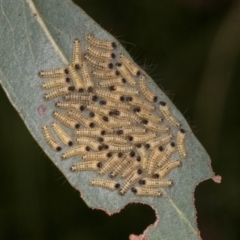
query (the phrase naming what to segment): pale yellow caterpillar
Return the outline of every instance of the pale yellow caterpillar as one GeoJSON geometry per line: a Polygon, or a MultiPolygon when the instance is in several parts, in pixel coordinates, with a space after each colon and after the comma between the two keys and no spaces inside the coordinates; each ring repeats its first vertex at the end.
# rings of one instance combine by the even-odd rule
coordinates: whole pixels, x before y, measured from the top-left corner
{"type": "Polygon", "coordinates": [[[117,86],[111,86],[109,89],[112,91],[123,94],[128,96],[137,95],[139,94],[139,91],[136,89],[132,87],[123,86],[119,85],[115,85],[117,86]]]}
{"type": "Polygon", "coordinates": [[[94,88],[94,84],[91,78],[91,76],[87,65],[86,62],[84,62],[82,63],[81,72],[83,81],[86,89],[90,92],[92,92],[94,88]]]}
{"type": "Polygon", "coordinates": [[[124,94],[118,93],[113,93],[109,91],[102,89],[96,89],[95,91],[96,95],[100,97],[106,99],[104,100],[118,102],[123,100],[123,99],[122,95],[124,94]]]}
{"type": "Polygon", "coordinates": [[[177,160],[173,160],[166,162],[162,167],[157,169],[154,173],[153,177],[156,178],[163,178],[173,169],[181,165],[181,161],[177,160]]]}
{"type": "Polygon", "coordinates": [[[64,96],[64,100],[78,103],[80,102],[81,104],[81,102],[86,103],[90,103],[92,101],[97,101],[97,97],[94,95],[90,93],[82,93],[72,92],[74,93],[70,93],[64,96]]]}
{"type": "Polygon", "coordinates": [[[142,108],[146,108],[148,110],[154,110],[155,108],[156,107],[149,102],[139,97],[135,96],[130,96],[132,97],[127,97],[126,100],[132,105],[137,106],[142,108]]]}
{"type": "Polygon", "coordinates": [[[75,68],[76,69],[80,69],[80,68],[82,64],[81,48],[80,42],[79,39],[74,39],[73,44],[72,59],[72,64],[75,68]]]}
{"type": "Polygon", "coordinates": [[[116,54],[111,51],[105,51],[101,49],[95,47],[91,45],[88,45],[86,48],[87,52],[91,55],[96,58],[98,58],[102,60],[109,60],[109,61],[115,58],[116,56],[116,54]]]}
{"type": "Polygon", "coordinates": [[[113,155],[112,153],[106,150],[105,151],[93,152],[89,152],[82,156],[82,159],[87,161],[92,160],[109,160],[113,155]]]}
{"type": "Polygon", "coordinates": [[[62,102],[58,101],[60,102],[56,102],[55,106],[62,109],[68,109],[66,110],[72,109],[76,109],[82,111],[86,110],[85,109],[85,106],[82,104],[70,101],[60,101],[62,102]]]}
{"type": "Polygon", "coordinates": [[[167,106],[165,102],[161,101],[159,104],[159,108],[161,113],[162,113],[166,120],[168,122],[172,125],[178,127],[181,125],[179,121],[176,119],[174,117],[170,111],[169,107],[167,106]]]}
{"type": "Polygon", "coordinates": [[[139,196],[156,196],[160,197],[162,194],[160,190],[146,187],[142,187],[138,186],[139,187],[135,187],[130,190],[136,195],[139,196]]]}
{"type": "Polygon", "coordinates": [[[144,143],[150,140],[155,138],[156,137],[156,133],[154,132],[148,132],[150,133],[138,134],[134,134],[136,133],[131,134],[128,138],[133,144],[144,143]]]}
{"type": "Polygon", "coordinates": [[[43,125],[42,128],[42,133],[44,138],[46,142],[49,146],[49,147],[55,151],[61,151],[61,149],[62,149],[60,145],[53,137],[48,126],[47,125],[43,125]]]}
{"type": "Polygon", "coordinates": [[[98,86],[103,87],[109,87],[118,85],[122,85],[126,83],[126,80],[124,78],[120,77],[117,76],[117,77],[111,79],[103,80],[98,81],[98,86]]]}
{"type": "Polygon", "coordinates": [[[90,181],[90,185],[95,186],[96,186],[108,189],[109,190],[115,190],[119,188],[120,186],[120,184],[113,180],[108,179],[104,179],[98,178],[96,179],[91,179],[90,181]]]}
{"type": "Polygon", "coordinates": [[[119,194],[122,195],[123,195],[138,181],[141,177],[142,171],[141,169],[137,169],[139,170],[135,170],[131,175],[130,174],[122,184],[120,188],[119,194]]]}
{"type": "Polygon", "coordinates": [[[51,126],[59,138],[63,143],[64,144],[68,146],[72,146],[73,144],[73,142],[71,138],[67,132],[57,123],[56,122],[52,122],[51,125],[51,126]]]}
{"type": "Polygon", "coordinates": [[[53,78],[46,81],[41,84],[42,89],[46,89],[58,87],[62,87],[67,86],[70,81],[71,80],[67,77],[62,77],[58,78],[53,78]]]}
{"type": "Polygon", "coordinates": [[[71,79],[73,82],[73,84],[76,90],[80,91],[78,92],[83,92],[84,90],[84,82],[83,80],[77,71],[73,66],[69,64],[68,67],[69,74],[71,78],[71,79]]]}
{"type": "Polygon", "coordinates": [[[117,73],[119,72],[123,77],[130,85],[134,86],[136,85],[136,81],[131,75],[126,67],[120,63],[119,63],[116,65],[117,67],[118,72],[117,73]]]}
{"type": "Polygon", "coordinates": [[[101,128],[82,128],[77,130],[76,129],[75,134],[79,137],[101,137],[105,135],[106,133],[106,131],[101,128]]]}
{"type": "Polygon", "coordinates": [[[172,142],[168,144],[167,145],[161,158],[160,161],[159,160],[157,166],[160,167],[169,159],[176,149],[175,148],[175,144],[176,143],[172,142]]]}
{"type": "Polygon", "coordinates": [[[152,151],[147,161],[146,167],[146,171],[148,175],[152,175],[156,167],[158,162],[160,161],[158,160],[163,158],[162,157],[164,153],[164,149],[161,145],[160,147],[155,147],[152,151]]]}
{"type": "Polygon", "coordinates": [[[104,163],[101,169],[98,170],[100,171],[98,171],[100,175],[103,175],[112,169],[117,165],[121,163],[122,159],[117,155],[113,155],[108,161],[104,162],[104,163]]]}
{"type": "Polygon", "coordinates": [[[116,49],[117,46],[115,42],[108,40],[102,40],[97,38],[92,35],[88,34],[87,36],[86,34],[86,40],[91,44],[96,47],[105,49],[109,50],[113,50],[116,49]]]}
{"type": "Polygon", "coordinates": [[[80,162],[75,164],[71,166],[70,170],[73,171],[95,171],[99,170],[102,166],[102,163],[98,161],[87,161],[85,162],[80,162]]]}
{"type": "Polygon", "coordinates": [[[173,137],[172,134],[168,133],[169,134],[164,134],[159,136],[154,139],[152,139],[148,141],[147,142],[146,147],[149,148],[153,148],[157,146],[163,145],[169,142],[170,142],[173,137]]]}
{"type": "Polygon", "coordinates": [[[117,71],[112,70],[105,72],[107,71],[101,70],[93,70],[91,73],[93,77],[100,79],[106,80],[104,79],[107,79],[108,80],[116,78],[119,74],[115,72],[117,71]]]}
{"type": "Polygon", "coordinates": [[[66,126],[72,129],[76,128],[77,130],[80,126],[79,122],[72,118],[71,118],[68,116],[60,112],[54,111],[53,113],[53,117],[62,123],[66,126]]]}
{"type": "Polygon", "coordinates": [[[83,145],[81,144],[85,145],[89,146],[92,149],[97,151],[101,151],[103,148],[101,143],[93,138],[89,137],[80,137],[76,139],[77,143],[81,145],[83,145]]]}
{"type": "Polygon", "coordinates": [[[113,63],[112,63],[109,61],[99,60],[98,58],[94,58],[94,57],[87,54],[85,54],[84,57],[91,66],[101,70],[105,70],[108,71],[112,69],[113,69],[113,63]]]}
{"type": "Polygon", "coordinates": [[[144,185],[144,187],[155,188],[164,187],[168,187],[172,185],[172,181],[167,179],[156,179],[148,178],[144,178],[139,181],[139,184],[144,185]]]}
{"type": "Polygon", "coordinates": [[[139,159],[140,161],[139,157],[135,157],[137,158],[133,158],[131,161],[130,165],[128,165],[128,167],[123,170],[120,175],[122,178],[126,178],[127,177],[134,171],[138,168],[140,167],[140,163],[139,159]]]}
{"type": "Polygon", "coordinates": [[[95,127],[95,125],[92,119],[88,117],[87,117],[80,112],[75,110],[76,109],[72,109],[67,111],[68,116],[69,116],[74,119],[81,123],[83,126],[87,127],[91,127],[91,128],[95,127]]]}
{"type": "Polygon", "coordinates": [[[130,158],[126,157],[127,158],[124,158],[122,162],[120,163],[122,164],[117,165],[114,169],[110,174],[110,177],[113,178],[115,177],[126,169],[131,165],[132,160],[130,158]]]}
{"type": "Polygon", "coordinates": [[[131,73],[131,74],[135,76],[139,76],[140,75],[140,71],[139,67],[135,65],[136,64],[124,55],[125,54],[120,53],[119,56],[122,62],[131,73]]]}
{"type": "Polygon", "coordinates": [[[139,79],[139,85],[140,89],[143,94],[149,101],[153,102],[157,102],[158,99],[155,93],[152,92],[148,87],[146,81],[146,77],[143,75],[141,75],[139,79]]]}
{"type": "Polygon", "coordinates": [[[140,117],[144,119],[146,119],[152,121],[156,123],[160,123],[162,122],[162,118],[159,116],[149,111],[144,108],[136,107],[138,108],[134,108],[134,112],[140,117]]]}
{"type": "Polygon", "coordinates": [[[186,157],[187,155],[184,143],[185,143],[185,136],[186,134],[184,129],[180,129],[177,133],[176,139],[176,143],[177,149],[181,157],[186,157]]]}
{"type": "Polygon", "coordinates": [[[39,71],[39,76],[43,78],[59,78],[67,76],[65,75],[69,73],[67,69],[62,67],[63,68],[59,68],[48,70],[43,70],[39,71]]]}
{"type": "Polygon", "coordinates": [[[87,152],[91,150],[90,149],[88,146],[84,145],[78,145],[73,147],[72,147],[68,149],[63,153],[61,157],[62,157],[63,160],[71,157],[79,155],[83,155],[87,152]]]}
{"type": "Polygon", "coordinates": [[[74,87],[70,86],[71,87],[67,86],[61,86],[63,87],[59,87],[55,88],[48,92],[44,94],[44,98],[45,100],[49,100],[57,97],[62,96],[69,93],[69,92],[74,90],[74,87]]]}

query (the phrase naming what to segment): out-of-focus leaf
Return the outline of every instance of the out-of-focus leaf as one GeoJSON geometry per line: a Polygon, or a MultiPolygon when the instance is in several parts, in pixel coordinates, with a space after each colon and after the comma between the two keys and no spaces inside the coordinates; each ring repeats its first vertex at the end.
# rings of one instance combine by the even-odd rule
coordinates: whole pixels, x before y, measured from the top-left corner
{"type": "MultiPolygon", "coordinates": [[[[145,236],[152,240],[159,239],[167,240],[180,239],[192,240],[200,238],[197,227],[193,193],[196,186],[199,182],[214,176],[211,169],[209,157],[192,132],[184,118],[152,80],[152,87],[158,90],[158,96],[169,104],[173,113],[181,122],[187,133],[186,146],[188,154],[181,167],[170,173],[170,177],[174,182],[174,186],[164,191],[164,197],[159,198],[147,197],[137,197],[130,192],[121,197],[117,192],[111,192],[105,189],[89,187],[88,181],[97,174],[88,172],[78,173],[70,173],[69,166],[76,161],[76,157],[66,161],[60,161],[60,153],[54,153],[44,141],[41,131],[41,126],[52,121],[52,112],[55,107],[53,101],[47,102],[43,100],[40,84],[41,80],[38,76],[38,70],[58,67],[66,64],[70,61],[73,38],[78,38],[85,46],[85,33],[92,33],[104,39],[115,39],[90,18],[70,1],[48,0],[21,0],[5,1],[1,0],[0,5],[0,21],[1,25],[0,32],[0,78],[1,84],[13,105],[19,113],[33,136],[53,162],[62,172],[73,187],[79,190],[84,201],[92,208],[104,209],[109,214],[116,212],[130,202],[141,202],[149,204],[156,210],[158,221],[155,226],[150,228],[145,232],[145,236]]],[[[136,215],[136,221],[145,217],[136,215]]],[[[118,50],[125,52],[121,45],[118,50]]]]}

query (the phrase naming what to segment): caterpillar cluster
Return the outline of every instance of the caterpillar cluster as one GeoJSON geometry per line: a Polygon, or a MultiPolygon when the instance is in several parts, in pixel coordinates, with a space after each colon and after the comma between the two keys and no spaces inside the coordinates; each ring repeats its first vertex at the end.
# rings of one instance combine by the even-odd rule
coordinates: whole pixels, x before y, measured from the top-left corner
{"type": "Polygon", "coordinates": [[[175,118],[166,102],[160,99],[149,87],[146,77],[134,62],[122,53],[118,53],[117,44],[112,41],[98,39],[92,35],[86,35],[87,44],[84,53],[78,39],[74,39],[71,63],[63,67],[39,72],[39,77],[48,78],[41,86],[45,90],[44,99],[48,100],[57,98],[56,109],[52,115],[54,120],[51,124],[42,126],[43,137],[50,148],[60,152],[65,144],[65,149],[61,156],[62,160],[76,156],[80,156],[80,161],[69,168],[71,172],[94,171],[98,173],[100,177],[90,180],[89,185],[104,188],[111,190],[118,190],[121,196],[131,189],[136,196],[161,196],[161,188],[172,186],[172,180],[165,178],[170,171],[181,165],[180,159],[186,157],[185,140],[185,130],[181,128],[181,123],[175,118]],[[178,159],[172,159],[173,154],[178,159]]]}

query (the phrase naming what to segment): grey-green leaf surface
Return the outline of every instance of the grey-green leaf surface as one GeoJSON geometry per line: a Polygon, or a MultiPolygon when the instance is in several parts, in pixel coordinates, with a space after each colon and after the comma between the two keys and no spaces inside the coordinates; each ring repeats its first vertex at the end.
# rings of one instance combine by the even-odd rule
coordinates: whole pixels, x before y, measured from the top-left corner
{"type": "MultiPolygon", "coordinates": [[[[78,7],[68,0],[14,0],[10,1],[0,0],[0,75],[0,82],[11,102],[19,113],[32,135],[54,163],[62,172],[73,187],[79,190],[84,201],[92,208],[102,209],[111,214],[117,212],[127,204],[131,202],[139,202],[148,204],[155,209],[158,219],[154,226],[149,227],[144,234],[151,240],[159,239],[166,240],[184,239],[188,240],[200,239],[196,221],[193,192],[198,183],[214,176],[210,164],[210,159],[204,149],[195,137],[184,118],[162,91],[151,80],[151,87],[157,89],[159,97],[168,103],[173,113],[181,122],[187,133],[186,145],[188,156],[183,162],[182,166],[170,173],[170,177],[174,182],[174,186],[164,191],[164,196],[160,198],[144,197],[136,197],[130,192],[121,197],[117,192],[113,192],[103,189],[90,187],[88,182],[96,173],[71,173],[68,166],[77,161],[76,157],[66,161],[60,161],[60,154],[53,152],[45,142],[41,132],[41,126],[52,121],[52,112],[54,108],[54,101],[46,102],[42,99],[43,93],[40,88],[41,79],[37,76],[40,69],[49,69],[65,65],[70,61],[73,38],[78,38],[85,45],[85,33],[91,33],[103,39],[115,39],[105,31],[78,7]]],[[[126,52],[120,45],[120,52],[126,52]]]]}

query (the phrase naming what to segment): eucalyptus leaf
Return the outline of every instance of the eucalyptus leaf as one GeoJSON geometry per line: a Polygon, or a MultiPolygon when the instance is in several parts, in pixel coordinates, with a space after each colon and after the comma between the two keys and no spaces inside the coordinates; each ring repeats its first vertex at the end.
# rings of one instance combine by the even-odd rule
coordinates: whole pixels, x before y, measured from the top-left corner
{"type": "MultiPolygon", "coordinates": [[[[100,188],[92,188],[88,183],[90,179],[98,175],[92,172],[71,173],[68,168],[79,159],[75,157],[62,162],[59,153],[53,152],[46,143],[42,135],[41,128],[42,124],[49,124],[52,120],[52,113],[55,108],[54,101],[45,102],[40,86],[41,80],[38,75],[39,70],[54,68],[65,65],[70,61],[73,39],[78,38],[86,46],[85,34],[89,33],[101,38],[116,41],[116,39],[104,30],[88,16],[85,12],[68,0],[19,0],[5,1],[1,0],[0,5],[0,54],[1,58],[0,65],[0,82],[11,102],[22,118],[32,135],[54,163],[62,172],[73,187],[79,190],[82,197],[89,207],[105,210],[109,215],[117,212],[130,202],[138,202],[149,204],[156,212],[158,221],[146,230],[144,236],[152,240],[159,239],[167,240],[182,239],[190,240],[201,239],[197,227],[193,193],[197,184],[206,179],[212,178],[214,174],[211,169],[209,156],[193,134],[187,122],[164,93],[158,87],[151,79],[151,88],[158,92],[158,97],[166,102],[175,116],[181,121],[183,128],[187,130],[186,148],[188,154],[181,167],[168,174],[174,183],[174,187],[164,190],[164,196],[160,198],[152,197],[138,197],[129,192],[121,197],[117,192],[113,192],[100,188]]],[[[128,55],[118,42],[118,50],[128,55]]]]}

